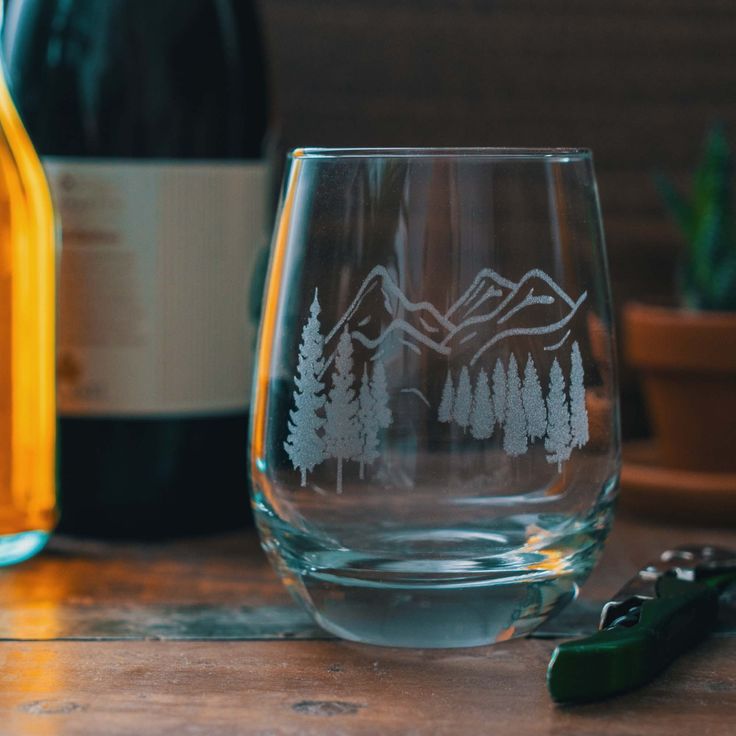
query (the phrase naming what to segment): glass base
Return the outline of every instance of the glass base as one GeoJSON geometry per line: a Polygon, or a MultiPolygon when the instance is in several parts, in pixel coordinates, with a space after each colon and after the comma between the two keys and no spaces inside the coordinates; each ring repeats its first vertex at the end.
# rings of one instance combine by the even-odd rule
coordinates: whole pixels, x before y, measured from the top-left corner
{"type": "Polygon", "coordinates": [[[321,538],[284,524],[261,495],[253,505],[264,548],[287,587],[324,629],[342,638],[370,644],[399,647],[441,648],[478,646],[527,635],[576,597],[579,585],[588,577],[600,554],[611,520],[611,504],[603,503],[583,518],[539,514],[502,517],[471,527],[404,527],[391,531],[378,526],[351,530],[355,546],[339,545],[326,535],[321,538]]]}
{"type": "Polygon", "coordinates": [[[300,576],[295,590],[320,625],[328,631],[342,638],[369,644],[397,647],[442,648],[479,646],[527,635],[574,598],[577,594],[577,584],[569,577],[539,581],[475,581],[469,586],[465,584],[420,588],[414,585],[383,587],[368,587],[330,582],[309,576],[300,576]]]}
{"type": "Polygon", "coordinates": [[[33,530],[19,533],[0,535],[0,566],[6,566],[18,563],[31,558],[43,549],[47,543],[50,536],[48,532],[37,530],[33,530]]]}

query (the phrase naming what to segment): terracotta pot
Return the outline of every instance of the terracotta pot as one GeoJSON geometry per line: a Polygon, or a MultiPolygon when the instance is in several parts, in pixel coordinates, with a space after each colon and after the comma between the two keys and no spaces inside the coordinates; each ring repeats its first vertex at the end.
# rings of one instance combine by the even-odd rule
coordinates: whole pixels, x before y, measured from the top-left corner
{"type": "Polygon", "coordinates": [[[662,463],[669,467],[703,471],[736,471],[736,313],[700,312],[632,304],[624,309],[624,343],[626,359],[639,370],[651,422],[657,438],[662,463]]]}

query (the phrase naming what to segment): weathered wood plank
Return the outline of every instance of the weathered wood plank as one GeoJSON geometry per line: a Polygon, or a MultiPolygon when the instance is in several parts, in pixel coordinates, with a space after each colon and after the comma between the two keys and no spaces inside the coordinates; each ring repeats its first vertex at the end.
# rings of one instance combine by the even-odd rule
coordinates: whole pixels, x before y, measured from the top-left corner
{"type": "MultiPolygon", "coordinates": [[[[292,601],[266,562],[252,530],[220,537],[143,545],[94,542],[56,537],[46,552],[25,564],[0,571],[0,640],[107,639],[243,639],[313,638],[325,636],[292,601]]],[[[704,530],[659,526],[624,516],[617,521],[599,567],[582,590],[586,601],[601,602],[641,565],[666,547],[686,543],[710,542],[736,548],[736,532],[725,530],[704,530]]],[[[578,632],[580,624],[572,620],[554,626],[554,631],[578,632]]],[[[736,628],[732,619],[729,630],[736,628]]]]}
{"type": "Polygon", "coordinates": [[[650,687],[603,704],[572,708],[556,708],[545,693],[544,676],[553,643],[529,639],[475,650],[428,651],[379,649],[340,642],[175,643],[171,642],[0,644],[0,704],[4,732],[32,736],[36,734],[210,734],[447,734],[492,733],[496,735],[595,734],[602,736],[680,736],[728,734],[736,702],[736,641],[712,641],[678,662],[650,687]]]}
{"type": "MultiPolygon", "coordinates": [[[[553,707],[544,690],[544,672],[554,641],[528,640],[469,650],[390,650],[334,641],[97,641],[0,642],[0,733],[47,734],[316,734],[492,733],[497,734],[599,734],[606,736],[718,734],[727,733],[736,699],[736,638],[715,638],[678,662],[651,687],[604,704],[567,709],[553,707]]],[[[259,551],[252,532],[236,535],[155,545],[107,544],[57,538],[48,553],[0,574],[0,597],[4,602],[4,616],[14,615],[18,623],[30,614],[51,635],[83,605],[88,624],[113,613],[133,610],[166,628],[161,611],[200,607],[226,613],[235,606],[288,604],[287,596],[259,551]]],[[[736,546],[736,531],[692,529],[659,525],[622,516],[616,523],[601,564],[583,590],[586,599],[601,599],[612,592],[641,564],[663,548],[690,541],[736,546]]]]}

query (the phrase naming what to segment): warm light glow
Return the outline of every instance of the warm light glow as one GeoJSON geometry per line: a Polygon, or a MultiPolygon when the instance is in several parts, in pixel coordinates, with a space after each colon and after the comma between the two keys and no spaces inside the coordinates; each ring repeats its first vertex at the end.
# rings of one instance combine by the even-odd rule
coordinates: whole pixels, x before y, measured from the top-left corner
{"type": "Polygon", "coordinates": [[[2,130],[0,141],[0,535],[32,530],[50,531],[55,521],[55,455],[54,344],[55,222],[51,199],[41,164],[22,125],[4,82],[0,81],[0,123],[2,130]]]}
{"type": "Polygon", "coordinates": [[[542,558],[528,565],[528,569],[534,571],[546,571],[561,575],[568,571],[569,550],[561,549],[549,545],[549,533],[534,525],[529,525],[526,530],[527,536],[526,544],[518,552],[525,553],[534,553],[542,558]]]}
{"type": "Polygon", "coordinates": [[[301,162],[295,160],[291,168],[289,184],[286,189],[286,195],[282,206],[272,249],[272,258],[265,295],[255,379],[257,389],[252,408],[253,416],[251,447],[251,478],[263,476],[263,459],[265,455],[265,430],[267,411],[267,389],[270,376],[277,316],[288,236],[295,196],[295,186],[301,162]]]}

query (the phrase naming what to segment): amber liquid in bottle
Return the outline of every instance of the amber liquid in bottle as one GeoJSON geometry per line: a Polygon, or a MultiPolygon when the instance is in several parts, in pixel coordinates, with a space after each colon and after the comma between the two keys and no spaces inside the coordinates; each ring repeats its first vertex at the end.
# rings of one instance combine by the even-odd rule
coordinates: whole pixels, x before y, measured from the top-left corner
{"type": "Polygon", "coordinates": [[[4,79],[0,75],[0,565],[15,562],[32,555],[42,547],[55,523],[55,465],[54,326],[55,226],[51,197],[41,164],[17,113],[4,79]]]}

